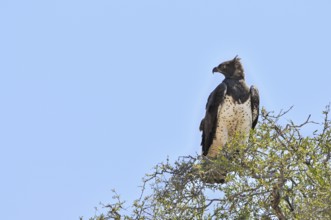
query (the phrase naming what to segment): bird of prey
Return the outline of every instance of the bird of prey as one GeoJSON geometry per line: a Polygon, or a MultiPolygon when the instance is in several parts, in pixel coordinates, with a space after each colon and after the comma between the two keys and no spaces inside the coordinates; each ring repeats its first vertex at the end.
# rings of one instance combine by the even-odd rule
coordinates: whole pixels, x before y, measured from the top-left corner
{"type": "MultiPolygon", "coordinates": [[[[206,106],[206,111],[205,116],[202,120],[200,126],[200,131],[202,131],[202,139],[201,143],[202,147],[202,154],[210,159],[215,159],[219,154],[223,146],[237,134],[242,134],[245,138],[244,142],[248,140],[250,129],[254,129],[258,121],[259,109],[259,93],[256,87],[252,86],[250,88],[246,85],[245,80],[244,69],[237,55],[234,59],[222,63],[213,69],[213,73],[218,72],[223,74],[225,78],[221,84],[219,84],[209,96],[206,106]]],[[[219,181],[224,182],[224,179],[219,181]]]]}

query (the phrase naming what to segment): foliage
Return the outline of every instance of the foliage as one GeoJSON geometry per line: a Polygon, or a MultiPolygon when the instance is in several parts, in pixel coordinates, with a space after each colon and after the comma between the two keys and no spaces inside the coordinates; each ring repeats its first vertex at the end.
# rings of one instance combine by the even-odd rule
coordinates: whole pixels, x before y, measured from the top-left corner
{"type": "Polygon", "coordinates": [[[310,117],[303,123],[298,125],[289,120],[282,125],[281,121],[288,111],[282,112],[276,115],[263,109],[257,127],[251,132],[249,142],[241,145],[240,138],[236,138],[227,144],[222,150],[223,154],[215,160],[208,160],[208,169],[204,165],[208,159],[200,156],[185,156],[172,163],[168,160],[155,166],[154,171],[143,179],[142,194],[128,209],[124,207],[124,203],[115,192],[114,203],[105,206],[107,214],[91,218],[91,220],[112,219],[147,219],[266,219],[331,219],[331,130],[328,115],[330,110],[328,105],[323,114],[325,120],[321,123],[310,122],[310,117]],[[221,168],[227,171],[226,179],[224,184],[212,184],[205,180],[214,172],[221,168]],[[309,135],[303,135],[303,129],[312,124],[320,129],[309,135]]]}

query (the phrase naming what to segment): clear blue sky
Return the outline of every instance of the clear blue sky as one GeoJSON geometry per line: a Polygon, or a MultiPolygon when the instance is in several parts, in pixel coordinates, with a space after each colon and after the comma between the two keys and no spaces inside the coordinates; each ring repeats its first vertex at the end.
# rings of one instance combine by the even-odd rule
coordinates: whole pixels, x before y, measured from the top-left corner
{"type": "Polygon", "coordinates": [[[330,101],[331,87],[331,71],[329,66],[331,55],[331,1],[323,0],[318,1],[286,0],[271,1],[243,0],[222,1],[174,0],[59,0],[55,1],[33,0],[0,0],[0,219],[26,219],[71,220],[94,215],[94,206],[111,201],[111,189],[115,188],[124,199],[129,201],[137,197],[142,176],[151,171],[153,166],[169,157],[175,160],[178,156],[200,153],[200,135],[198,128],[208,95],[224,77],[218,74],[212,75],[211,70],[222,61],[230,59],[238,54],[242,59],[249,85],[255,84],[260,89],[261,105],[270,110],[280,110],[295,105],[288,117],[300,123],[309,114],[317,121],[322,119],[321,112],[330,101]]]}

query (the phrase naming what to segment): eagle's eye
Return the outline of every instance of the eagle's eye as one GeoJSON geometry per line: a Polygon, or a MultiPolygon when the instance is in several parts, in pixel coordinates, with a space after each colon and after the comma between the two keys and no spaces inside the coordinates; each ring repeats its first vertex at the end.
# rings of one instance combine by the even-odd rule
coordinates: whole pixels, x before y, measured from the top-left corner
{"type": "Polygon", "coordinates": [[[222,69],[227,69],[225,68],[227,67],[225,63],[222,67],[222,69]]]}

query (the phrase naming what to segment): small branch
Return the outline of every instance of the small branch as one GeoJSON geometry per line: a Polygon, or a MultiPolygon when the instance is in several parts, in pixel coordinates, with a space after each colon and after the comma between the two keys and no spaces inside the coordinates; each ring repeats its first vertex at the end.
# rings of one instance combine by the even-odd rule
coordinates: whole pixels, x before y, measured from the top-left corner
{"type": "Polygon", "coordinates": [[[277,217],[278,217],[279,220],[286,220],[286,218],[283,213],[280,207],[279,206],[280,200],[281,198],[280,193],[278,187],[274,187],[272,192],[272,196],[273,198],[272,203],[271,205],[275,212],[277,217]]]}
{"type": "Polygon", "coordinates": [[[284,199],[287,203],[289,206],[291,212],[295,211],[294,210],[293,206],[289,200],[289,198],[287,195],[284,199]]]}

